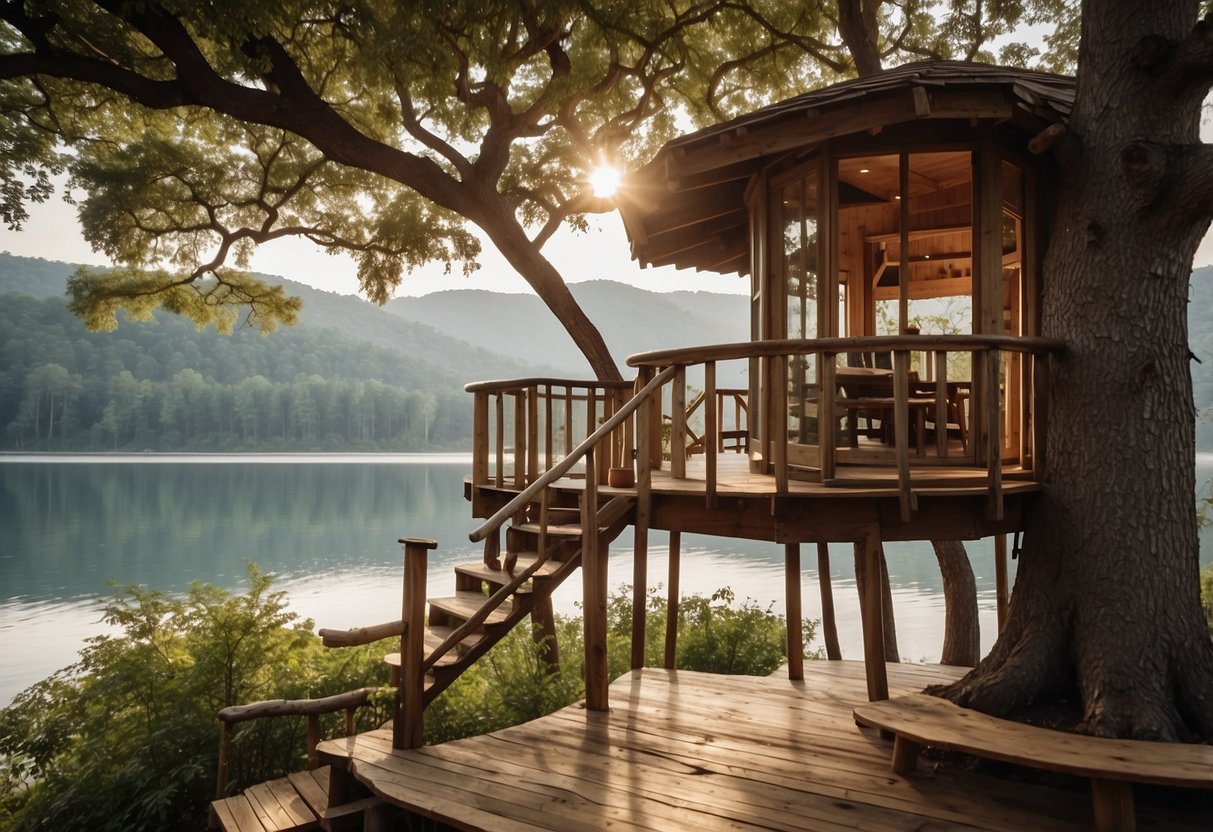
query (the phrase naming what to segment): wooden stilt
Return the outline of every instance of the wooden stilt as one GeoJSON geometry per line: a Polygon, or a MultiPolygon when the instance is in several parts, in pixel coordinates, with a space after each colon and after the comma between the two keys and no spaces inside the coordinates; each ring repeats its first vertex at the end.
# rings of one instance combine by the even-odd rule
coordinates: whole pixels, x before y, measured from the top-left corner
{"type": "Polygon", "coordinates": [[[559,649],[557,641],[557,634],[554,617],[554,611],[550,595],[546,594],[534,599],[531,613],[532,631],[533,638],[536,644],[540,645],[542,658],[550,673],[555,673],[559,671],[559,649]]]}
{"type": "Polygon", "coordinates": [[[788,665],[789,679],[795,681],[804,680],[803,639],[802,624],[803,618],[801,588],[801,555],[799,543],[786,543],[785,548],[785,583],[788,665]]]}
{"type": "Polygon", "coordinates": [[[400,541],[405,547],[404,582],[402,609],[403,633],[400,646],[401,661],[400,682],[396,697],[393,722],[393,747],[397,749],[418,748],[424,743],[423,700],[425,674],[422,666],[424,655],[424,634],[426,599],[427,551],[436,548],[437,543],[431,539],[407,538],[400,541]]]}
{"type": "Polygon", "coordinates": [[[861,541],[865,563],[864,585],[861,589],[865,598],[862,622],[866,673],[869,701],[888,699],[888,691],[885,658],[882,588],[882,563],[879,530],[873,526],[861,541]]]}
{"type": "Polygon", "coordinates": [[[997,621],[999,632],[1003,629],[1007,616],[1009,601],[1009,589],[1006,534],[998,534],[994,538],[996,587],[997,621]]]}
{"type": "Polygon", "coordinates": [[[605,711],[609,709],[607,654],[607,553],[601,550],[597,525],[597,474],[595,452],[591,450],[585,457],[585,487],[581,507],[582,541],[583,599],[585,658],[586,706],[590,711],[605,711]]]}
{"type": "Polygon", "coordinates": [[[817,545],[819,585],[822,609],[822,633],[828,660],[838,660],[842,658],[839,643],[832,591],[829,552],[828,543],[820,541],[817,545]]]}
{"type": "Polygon", "coordinates": [[[668,592],[664,666],[672,670],[676,665],[677,641],[677,631],[680,595],[680,545],[681,533],[677,531],[669,531],[668,592]]]}

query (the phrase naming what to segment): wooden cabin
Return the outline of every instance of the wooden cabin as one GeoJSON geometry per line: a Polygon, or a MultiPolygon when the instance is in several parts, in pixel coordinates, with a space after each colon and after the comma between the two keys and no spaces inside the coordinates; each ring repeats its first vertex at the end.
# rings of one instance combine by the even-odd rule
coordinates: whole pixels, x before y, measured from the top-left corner
{"type": "MultiPolygon", "coordinates": [[[[910,784],[887,775],[888,745],[854,727],[851,706],[958,676],[956,668],[885,666],[881,614],[882,541],[997,538],[1000,605],[1006,596],[1005,536],[1019,530],[1044,472],[1050,360],[1065,344],[1040,337],[1041,259],[1049,226],[1051,162],[1030,149],[1068,116],[1073,79],[982,65],[943,62],[912,64],[803,95],[673,140],[626,182],[617,202],[639,262],[749,276],[752,338],[748,343],[705,344],[630,356],[636,379],[620,382],[536,378],[474,383],[474,467],[465,485],[485,557],[456,567],[454,596],[426,598],[426,558],[433,541],[407,538],[403,619],[379,627],[322,633],[334,647],[400,635],[401,650],[389,657],[398,691],[391,729],[312,745],[313,758],[334,766],[318,815],[363,799],[459,828],[705,828],[922,828],[923,824],[998,829],[1087,827],[1091,817],[1067,795],[1028,785],[1001,786],[952,771],[910,784]],[[674,668],[680,538],[684,532],[780,542],[786,554],[789,665],[784,679],[709,679],[674,668]],[[539,639],[553,634],[551,592],[579,568],[582,574],[587,698],[581,706],[491,736],[422,748],[423,709],[513,626],[529,618],[539,639]],[[801,548],[816,546],[827,647],[833,622],[827,545],[853,541],[864,565],[864,662],[801,663],[801,548]],[[669,601],[665,669],[644,669],[648,536],[652,528],[670,532],[669,601]],[[607,683],[607,578],[637,586],[630,675],[607,683]],[[623,536],[634,552],[632,575],[607,576],[607,547],[623,536]],[[742,363],[746,385],[716,384],[725,362],[742,363]]],[[[269,803],[227,798],[215,804],[226,829],[243,828],[235,814],[256,815],[268,829],[269,803]]],[[[308,714],[354,707],[344,700],[295,709],[308,714]]],[[[226,732],[252,711],[221,713],[226,732]]],[[[226,750],[221,755],[220,796],[226,787],[226,750]]]]}

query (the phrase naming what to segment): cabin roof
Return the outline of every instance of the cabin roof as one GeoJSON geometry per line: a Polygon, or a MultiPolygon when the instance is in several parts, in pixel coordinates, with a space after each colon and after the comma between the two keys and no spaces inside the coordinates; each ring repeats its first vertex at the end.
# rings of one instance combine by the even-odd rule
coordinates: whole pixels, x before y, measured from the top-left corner
{"type": "Polygon", "coordinates": [[[968,62],[930,61],[906,64],[880,73],[817,89],[671,140],[644,166],[628,175],[619,193],[619,209],[632,246],[632,256],[645,265],[665,265],[724,273],[748,271],[747,216],[743,196],[752,173],[782,157],[834,137],[863,133],[877,133],[885,127],[928,119],[990,119],[1017,128],[1028,139],[1047,125],[1067,120],[1074,100],[1075,81],[1072,77],[968,62]]]}

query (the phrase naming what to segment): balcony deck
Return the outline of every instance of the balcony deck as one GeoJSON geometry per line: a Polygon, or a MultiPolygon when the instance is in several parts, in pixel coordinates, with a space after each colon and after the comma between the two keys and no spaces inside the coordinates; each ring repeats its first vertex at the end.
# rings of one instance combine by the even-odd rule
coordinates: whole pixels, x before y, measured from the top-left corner
{"type": "MultiPolygon", "coordinates": [[[[591,712],[576,704],[533,722],[478,737],[404,751],[392,751],[390,729],[321,744],[324,756],[348,769],[373,792],[418,815],[466,830],[725,830],[765,829],[810,830],[1078,830],[1091,828],[1091,809],[1085,780],[1064,781],[1053,787],[973,772],[949,760],[903,779],[890,771],[891,742],[853,724],[851,709],[867,699],[862,662],[823,661],[807,663],[804,682],[790,682],[783,673],[768,677],[733,677],[656,669],[635,670],[611,684],[611,711],[591,712]]],[[[1177,791],[1138,800],[1139,829],[1206,830],[1208,803],[1201,792],[1177,791]]],[[[887,665],[891,692],[897,694],[956,678],[958,669],[929,665],[887,665]]]]}

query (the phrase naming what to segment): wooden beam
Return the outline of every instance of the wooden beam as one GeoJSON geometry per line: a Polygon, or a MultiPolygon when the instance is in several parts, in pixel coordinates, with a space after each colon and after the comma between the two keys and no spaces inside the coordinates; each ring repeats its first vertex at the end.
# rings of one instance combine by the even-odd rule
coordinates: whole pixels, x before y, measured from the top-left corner
{"type": "Polygon", "coordinates": [[[788,678],[793,681],[803,680],[804,676],[803,636],[802,627],[803,613],[802,609],[801,560],[800,543],[787,543],[785,547],[785,590],[788,667],[788,678]]]}
{"type": "Polygon", "coordinates": [[[839,644],[832,592],[832,580],[830,568],[829,547],[828,542],[818,540],[817,544],[819,587],[822,609],[822,616],[821,623],[823,640],[825,645],[827,660],[840,660],[842,656],[839,644]]]}

